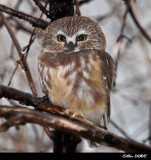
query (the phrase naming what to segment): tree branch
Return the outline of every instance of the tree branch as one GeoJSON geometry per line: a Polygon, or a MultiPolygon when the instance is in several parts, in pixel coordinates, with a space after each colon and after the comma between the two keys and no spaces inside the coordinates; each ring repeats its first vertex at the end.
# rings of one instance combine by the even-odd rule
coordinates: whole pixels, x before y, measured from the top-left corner
{"type": "Polygon", "coordinates": [[[29,22],[30,23],[35,27],[41,28],[44,29],[47,27],[48,24],[49,23],[43,20],[32,16],[28,14],[24,13],[20,11],[18,11],[14,9],[8,7],[4,5],[0,4],[0,11],[3,12],[7,13],[7,14],[11,15],[20,19],[22,19],[29,22]]]}
{"type": "Polygon", "coordinates": [[[81,117],[77,117],[74,119],[70,119],[72,115],[66,115],[65,111],[66,110],[60,107],[54,107],[50,102],[46,101],[40,103],[42,99],[41,97],[37,97],[27,93],[8,87],[1,85],[0,86],[0,98],[4,97],[5,98],[16,100],[26,105],[30,105],[47,112],[49,112],[49,114],[44,112],[32,110],[24,108],[0,107],[0,117],[4,117],[8,120],[3,127],[5,126],[5,130],[10,127],[18,124],[31,123],[35,123],[41,125],[45,127],[51,127],[58,130],[72,134],[78,136],[80,136],[86,139],[95,141],[100,144],[112,147],[128,152],[151,152],[151,147],[148,146],[134,141],[123,138],[112,133],[104,129],[97,126],[93,123],[81,117]]]}

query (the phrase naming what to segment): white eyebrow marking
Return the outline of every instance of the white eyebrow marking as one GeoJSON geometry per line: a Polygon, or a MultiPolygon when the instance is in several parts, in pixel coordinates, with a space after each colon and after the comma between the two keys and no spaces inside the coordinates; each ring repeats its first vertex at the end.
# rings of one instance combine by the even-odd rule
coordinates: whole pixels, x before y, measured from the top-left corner
{"type": "Polygon", "coordinates": [[[85,34],[90,35],[86,32],[87,31],[82,29],[80,30],[76,33],[76,36],[83,34],[85,34]]]}
{"type": "Polygon", "coordinates": [[[61,30],[59,30],[55,36],[62,35],[66,36],[64,32],[61,30]]]}

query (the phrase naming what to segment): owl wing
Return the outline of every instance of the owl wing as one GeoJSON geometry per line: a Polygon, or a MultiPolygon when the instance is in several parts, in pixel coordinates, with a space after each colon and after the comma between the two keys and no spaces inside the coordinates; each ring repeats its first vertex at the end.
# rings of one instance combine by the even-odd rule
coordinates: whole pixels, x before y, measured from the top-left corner
{"type": "MultiPolygon", "coordinates": [[[[102,79],[103,77],[105,89],[107,94],[106,101],[107,109],[108,107],[106,115],[104,117],[104,123],[107,123],[109,121],[110,115],[110,93],[109,93],[113,86],[115,78],[116,73],[114,60],[112,58],[108,53],[103,50],[102,50],[98,52],[99,57],[101,61],[102,79]]],[[[104,126],[107,126],[107,124],[104,124],[104,126]]]]}
{"type": "Polygon", "coordinates": [[[99,51],[101,52],[98,52],[99,57],[102,63],[101,70],[102,68],[102,71],[103,79],[108,87],[109,91],[112,89],[114,82],[116,73],[115,70],[116,72],[115,68],[115,64],[113,59],[108,53],[103,50],[99,51]]]}

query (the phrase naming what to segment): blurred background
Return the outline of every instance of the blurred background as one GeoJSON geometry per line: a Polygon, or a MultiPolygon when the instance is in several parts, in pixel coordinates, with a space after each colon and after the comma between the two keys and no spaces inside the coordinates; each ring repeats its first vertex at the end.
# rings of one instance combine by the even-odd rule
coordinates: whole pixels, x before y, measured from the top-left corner
{"type": "MultiPolygon", "coordinates": [[[[129,138],[147,144],[151,144],[150,136],[151,132],[151,112],[151,43],[145,39],[131,17],[129,13],[127,14],[123,31],[121,31],[125,13],[126,11],[126,6],[123,0],[92,0],[89,2],[80,5],[81,16],[86,16],[96,21],[101,27],[106,37],[107,43],[106,51],[111,55],[117,64],[117,71],[116,84],[111,93],[111,121],[108,127],[109,131],[121,136],[129,138]],[[123,36],[123,39],[119,38],[123,36]]],[[[52,142],[46,134],[41,126],[30,124],[26,124],[25,126],[21,126],[20,130],[16,130],[15,127],[10,128],[9,131],[0,133],[0,152],[52,152],[52,142]]],[[[27,80],[25,73],[19,64],[18,66],[16,62],[20,59],[8,32],[0,18],[0,84],[7,85],[9,84],[12,87],[23,91],[32,93],[27,80]]],[[[29,43],[33,28],[28,22],[12,17],[7,14],[3,14],[7,17],[8,22],[22,49],[24,49],[29,43]]],[[[31,46],[28,55],[27,62],[31,71],[34,82],[39,96],[43,95],[40,87],[37,68],[37,58],[41,49],[41,40],[42,32],[37,29],[34,35],[38,35],[37,37],[31,46]]],[[[136,18],[150,37],[151,35],[151,1],[146,1],[137,0],[132,3],[136,18]]],[[[11,8],[19,10],[39,18],[42,13],[32,0],[1,0],[0,4],[4,4],[11,8]]],[[[77,152],[120,152],[122,151],[112,148],[103,146],[100,148],[89,148],[86,140],[84,140],[78,145],[77,152]]],[[[11,105],[17,104],[17,102],[0,99],[0,105],[11,105]]],[[[40,1],[44,5],[46,0],[40,1]]],[[[43,16],[43,20],[47,20],[45,16],[43,16]]],[[[4,120],[0,119],[1,124],[4,120]]]]}

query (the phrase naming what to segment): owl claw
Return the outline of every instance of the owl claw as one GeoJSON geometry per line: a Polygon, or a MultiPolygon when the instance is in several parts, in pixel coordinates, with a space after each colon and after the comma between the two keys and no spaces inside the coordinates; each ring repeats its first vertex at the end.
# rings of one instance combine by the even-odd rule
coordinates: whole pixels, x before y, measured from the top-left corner
{"type": "Polygon", "coordinates": [[[82,117],[83,119],[84,115],[80,112],[75,111],[72,109],[66,109],[65,112],[66,115],[70,116],[71,119],[74,119],[78,117],[82,117]]]}
{"type": "Polygon", "coordinates": [[[70,117],[73,118],[80,117],[85,118],[83,114],[80,112],[76,112],[70,117]]]}

